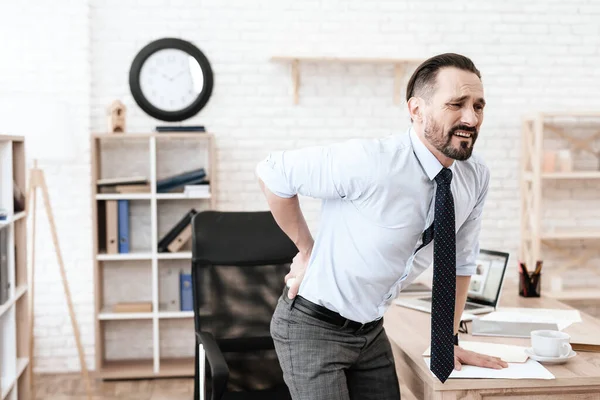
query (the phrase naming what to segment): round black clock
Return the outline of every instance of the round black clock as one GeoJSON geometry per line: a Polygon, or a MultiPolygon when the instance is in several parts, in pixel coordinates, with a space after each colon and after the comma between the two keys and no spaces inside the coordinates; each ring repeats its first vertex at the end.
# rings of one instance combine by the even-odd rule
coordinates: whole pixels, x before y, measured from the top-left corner
{"type": "Polygon", "coordinates": [[[213,73],[209,62],[205,55],[195,46],[190,42],[174,38],[163,38],[150,43],[140,50],[132,62],[129,77],[130,90],[136,103],[149,115],[158,119],[171,122],[185,120],[197,114],[207,103],[212,93],[213,83],[213,73]]]}

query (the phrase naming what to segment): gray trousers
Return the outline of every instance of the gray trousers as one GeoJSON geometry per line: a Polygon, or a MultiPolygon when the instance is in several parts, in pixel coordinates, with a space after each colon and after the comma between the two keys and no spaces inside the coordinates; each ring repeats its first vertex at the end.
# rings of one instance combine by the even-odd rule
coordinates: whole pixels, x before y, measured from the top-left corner
{"type": "Polygon", "coordinates": [[[271,334],[273,338],[277,355],[284,375],[284,379],[294,400],[396,400],[400,399],[400,393],[391,346],[383,328],[382,322],[367,330],[357,331],[347,328],[339,327],[306,314],[293,306],[294,301],[287,298],[287,289],[280,298],[271,322],[271,334]]]}

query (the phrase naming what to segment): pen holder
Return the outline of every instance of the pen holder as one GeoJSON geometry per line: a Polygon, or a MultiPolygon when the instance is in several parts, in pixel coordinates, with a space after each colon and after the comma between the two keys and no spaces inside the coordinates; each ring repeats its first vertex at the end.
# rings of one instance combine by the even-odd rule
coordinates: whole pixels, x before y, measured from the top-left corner
{"type": "Polygon", "coordinates": [[[541,273],[537,274],[532,274],[531,277],[528,276],[522,272],[519,272],[519,295],[522,297],[540,297],[541,293],[541,273]]]}

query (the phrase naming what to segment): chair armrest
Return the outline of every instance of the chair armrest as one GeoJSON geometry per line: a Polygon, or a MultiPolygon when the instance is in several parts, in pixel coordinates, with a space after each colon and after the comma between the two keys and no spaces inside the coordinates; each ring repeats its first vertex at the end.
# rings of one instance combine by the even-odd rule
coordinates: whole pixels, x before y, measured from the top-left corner
{"type": "Polygon", "coordinates": [[[229,369],[224,357],[211,333],[203,332],[197,332],[196,336],[198,344],[202,344],[206,355],[211,373],[212,400],[220,400],[225,392],[226,387],[229,376],[229,369]]]}

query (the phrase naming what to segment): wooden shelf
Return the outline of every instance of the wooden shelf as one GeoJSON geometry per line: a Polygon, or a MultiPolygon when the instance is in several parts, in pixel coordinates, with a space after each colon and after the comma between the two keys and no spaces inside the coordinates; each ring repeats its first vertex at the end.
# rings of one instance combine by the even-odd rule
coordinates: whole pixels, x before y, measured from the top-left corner
{"type": "Polygon", "coordinates": [[[97,194],[96,197],[97,200],[148,200],[152,199],[152,194],[148,193],[126,193],[120,194],[106,193],[101,194],[97,194]]]}
{"type": "Polygon", "coordinates": [[[0,226],[10,225],[10,224],[18,221],[26,217],[26,212],[24,211],[16,213],[11,217],[9,217],[5,220],[0,221],[0,226]]]}
{"type": "Polygon", "coordinates": [[[178,319],[193,318],[194,316],[194,312],[192,311],[159,311],[158,315],[160,319],[178,319]]]}
{"type": "MultiPolygon", "coordinates": [[[[171,334],[172,320],[186,322],[193,317],[193,312],[159,310],[161,285],[160,275],[167,268],[185,268],[189,271],[192,254],[186,247],[175,253],[159,253],[156,246],[168,229],[179,221],[184,212],[193,207],[199,212],[216,209],[218,183],[214,135],[209,133],[127,133],[123,134],[93,133],[91,139],[91,166],[92,214],[95,303],[94,311],[95,343],[95,369],[102,379],[127,379],[178,376],[193,376],[193,360],[164,360],[162,348],[169,346],[169,341],[182,341],[178,336],[171,334]],[[130,206],[130,244],[135,242],[136,251],[128,253],[105,254],[108,241],[106,219],[107,211],[103,200],[143,200],[130,206]],[[123,331],[117,330],[115,339],[123,347],[116,350],[119,357],[144,359],[129,361],[108,361],[104,359],[107,345],[106,333],[112,323],[106,321],[118,321],[114,324],[152,326],[147,333],[152,336],[149,353],[128,351],[130,341],[135,340],[123,331]],[[188,196],[182,192],[156,193],[156,186],[161,177],[171,176],[179,171],[189,171],[200,167],[205,168],[210,184],[210,193],[204,192],[197,196],[188,196]],[[128,287],[112,288],[120,283],[124,273],[117,262],[138,261],[139,267],[127,268],[127,279],[136,279],[143,274],[142,285],[129,297],[147,299],[153,306],[151,312],[114,313],[111,305],[118,302],[115,293],[128,287]],[[146,176],[151,191],[143,193],[98,193],[97,182],[102,178],[119,175],[146,176]],[[121,167],[120,162],[126,165],[127,172],[114,172],[121,167]],[[180,260],[175,262],[167,262],[163,260],[180,260]],[[127,159],[122,158],[122,154],[127,154],[127,159]]],[[[179,291],[179,281],[175,280],[177,287],[173,286],[174,293],[179,291]]],[[[195,343],[192,335],[189,344],[191,351],[195,343]]]]}
{"type": "Polygon", "coordinates": [[[9,297],[5,303],[0,306],[0,374],[2,381],[0,385],[0,399],[21,400],[29,399],[28,387],[23,380],[19,382],[19,376],[29,373],[29,340],[32,332],[29,328],[29,306],[28,285],[29,279],[27,243],[27,212],[13,212],[15,205],[13,193],[15,184],[24,195],[27,189],[26,180],[27,174],[25,152],[26,143],[23,137],[8,135],[0,135],[0,201],[0,205],[10,213],[5,221],[0,221],[3,239],[7,241],[10,249],[2,267],[7,269],[9,281],[3,283],[9,285],[9,297]]]}
{"type": "Polygon", "coordinates": [[[25,285],[21,285],[16,288],[15,294],[13,297],[9,298],[7,302],[6,302],[0,306],[0,317],[10,309],[27,291],[27,286],[25,285]]]}
{"type": "Polygon", "coordinates": [[[193,253],[189,252],[177,252],[175,253],[158,253],[157,256],[158,259],[191,259],[193,253]]]}
{"type": "Polygon", "coordinates": [[[159,200],[177,200],[182,199],[180,200],[189,199],[210,199],[212,194],[208,193],[200,195],[198,195],[190,196],[183,193],[157,193],[156,195],[156,199],[159,200]]]}
{"type": "Polygon", "coordinates": [[[146,139],[155,138],[163,140],[178,139],[203,139],[210,140],[215,136],[211,133],[202,132],[200,133],[195,132],[183,133],[178,132],[160,133],[142,133],[128,132],[124,134],[100,133],[96,133],[92,134],[92,138],[102,140],[115,140],[146,139]]]}
{"type": "Polygon", "coordinates": [[[563,173],[559,172],[553,173],[543,173],[542,176],[543,179],[600,179],[600,171],[576,171],[572,172],[567,172],[563,173]]]}
{"type": "Polygon", "coordinates": [[[546,231],[541,234],[541,240],[565,240],[588,239],[600,239],[600,229],[592,229],[588,230],[582,229],[558,229],[551,231],[546,231]]]}
{"type": "Polygon", "coordinates": [[[291,74],[293,86],[293,98],[294,104],[299,104],[300,72],[300,65],[302,62],[317,63],[342,63],[346,64],[355,63],[382,64],[390,64],[394,66],[394,81],[393,100],[396,105],[401,104],[401,84],[402,78],[407,70],[409,65],[417,65],[424,61],[424,59],[412,58],[389,58],[367,57],[349,57],[327,56],[310,56],[288,55],[279,55],[270,57],[272,62],[288,63],[291,64],[291,74]]]}
{"type": "Polygon", "coordinates": [[[194,358],[183,358],[181,359],[160,359],[160,365],[159,372],[154,372],[154,364],[152,359],[138,360],[110,361],[104,361],[104,365],[100,368],[99,375],[104,379],[131,379],[142,378],[165,377],[194,377],[194,358]]]}
{"type": "MultiPolygon", "coordinates": [[[[593,240],[600,240],[600,226],[594,226],[548,229],[544,219],[545,210],[544,185],[551,180],[591,180],[600,179],[600,171],[594,170],[559,172],[560,168],[571,169],[569,164],[560,162],[559,153],[556,149],[559,145],[572,154],[587,152],[595,155],[595,144],[600,138],[600,111],[585,111],[581,112],[557,112],[539,113],[525,117],[522,122],[521,147],[521,205],[521,239],[519,259],[529,265],[534,265],[537,260],[544,260],[545,265],[554,263],[551,254],[562,254],[564,258],[546,272],[544,281],[549,282],[556,298],[573,299],[600,298],[597,293],[592,293],[584,287],[579,290],[565,289],[565,278],[571,265],[584,269],[599,254],[597,244],[585,242],[582,249],[574,253],[568,241],[593,240]],[[592,122],[580,120],[587,117],[597,119],[592,122]],[[558,172],[544,172],[544,167],[558,172]],[[568,129],[564,125],[565,120],[569,122],[568,129]],[[548,146],[548,141],[553,141],[552,147],[548,146]],[[547,253],[543,246],[552,250],[547,253]],[[566,143],[566,147],[555,142],[566,143]]],[[[579,202],[576,189],[568,188],[572,192],[567,203],[584,219],[587,208],[594,207],[593,199],[585,195],[579,202]]],[[[585,188],[585,184],[580,185],[585,188]]]]}
{"type": "Polygon", "coordinates": [[[111,307],[106,306],[102,310],[98,315],[98,320],[130,320],[149,319],[153,319],[153,313],[151,312],[135,313],[113,312],[111,307]]]}
{"type": "Polygon", "coordinates": [[[152,260],[152,252],[133,252],[131,253],[125,253],[111,254],[101,253],[96,256],[97,261],[118,261],[141,260],[152,260]]]}

